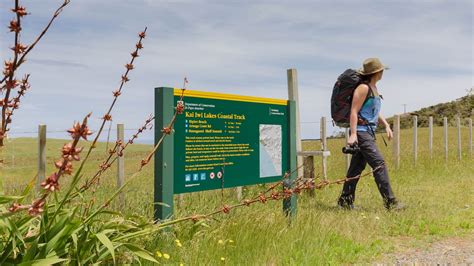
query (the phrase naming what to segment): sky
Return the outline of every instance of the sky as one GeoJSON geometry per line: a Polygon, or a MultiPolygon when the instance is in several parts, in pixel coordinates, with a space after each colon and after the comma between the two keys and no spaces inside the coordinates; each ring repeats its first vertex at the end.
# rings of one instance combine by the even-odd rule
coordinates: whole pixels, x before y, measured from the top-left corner
{"type": "MultiPolygon", "coordinates": [[[[31,53],[18,74],[30,73],[31,88],[14,116],[10,137],[34,136],[38,124],[47,124],[50,137],[66,138],[63,131],[92,111],[91,128],[97,128],[112,99],[112,91],[116,89],[137,39],[137,33],[148,27],[144,46],[113,113],[113,123],[124,123],[127,129],[138,128],[154,110],[153,94],[155,87],[182,87],[184,76],[189,79],[188,89],[288,99],[286,69],[296,68],[298,72],[302,138],[318,138],[320,116],[330,117],[330,97],[336,77],[347,68],[360,68],[365,57],[378,57],[390,68],[377,86],[384,97],[382,112],[387,117],[404,111],[404,103],[409,111],[463,97],[474,84],[473,63],[473,2],[469,0],[412,0],[335,0],[331,1],[269,0],[238,1],[104,0],[72,0],[45,37],[31,53]]],[[[21,1],[31,14],[23,20],[22,40],[29,44],[46,24],[62,0],[21,1]]],[[[13,42],[13,34],[8,32],[7,25],[13,15],[9,10],[15,1],[1,0],[0,5],[0,24],[5,29],[0,31],[0,57],[4,60],[13,57],[9,48],[13,42]]],[[[141,136],[141,141],[150,142],[153,137],[151,132],[141,136]]],[[[126,130],[126,138],[132,134],[133,130],[126,130]]],[[[329,126],[329,135],[336,130],[329,126]]]]}

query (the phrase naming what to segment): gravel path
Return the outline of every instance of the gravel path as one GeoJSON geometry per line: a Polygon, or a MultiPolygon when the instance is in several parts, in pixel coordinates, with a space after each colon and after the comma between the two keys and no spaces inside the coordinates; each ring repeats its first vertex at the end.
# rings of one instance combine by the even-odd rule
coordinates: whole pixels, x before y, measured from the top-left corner
{"type": "Polygon", "coordinates": [[[474,239],[451,238],[436,242],[425,248],[412,249],[402,253],[396,254],[387,254],[383,263],[377,263],[377,265],[386,264],[386,263],[400,265],[474,265],[474,239]]]}

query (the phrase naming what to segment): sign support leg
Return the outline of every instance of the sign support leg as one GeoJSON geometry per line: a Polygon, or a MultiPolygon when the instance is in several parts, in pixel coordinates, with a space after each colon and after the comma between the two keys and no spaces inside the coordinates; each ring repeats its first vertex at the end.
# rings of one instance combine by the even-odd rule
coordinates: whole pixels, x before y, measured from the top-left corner
{"type": "MultiPolygon", "coordinates": [[[[297,158],[296,135],[296,105],[295,101],[288,101],[288,117],[289,121],[288,125],[289,135],[289,147],[288,151],[289,155],[288,157],[289,163],[289,169],[288,171],[292,172],[288,178],[283,182],[284,189],[294,187],[298,171],[295,171],[297,167],[297,158]]],[[[283,200],[283,210],[285,214],[291,218],[296,215],[297,207],[297,195],[292,193],[292,196],[283,200]]]]}
{"type": "MultiPolygon", "coordinates": [[[[174,155],[174,149],[173,145],[174,141],[174,136],[172,132],[170,135],[165,138],[161,146],[155,154],[154,175],[155,173],[154,184],[154,217],[155,221],[167,219],[173,215],[174,206],[173,202],[174,186],[174,163],[173,159],[174,155]]],[[[165,127],[167,127],[174,114],[174,103],[173,88],[155,88],[155,144],[161,138],[162,134],[161,130],[165,127]]]]}

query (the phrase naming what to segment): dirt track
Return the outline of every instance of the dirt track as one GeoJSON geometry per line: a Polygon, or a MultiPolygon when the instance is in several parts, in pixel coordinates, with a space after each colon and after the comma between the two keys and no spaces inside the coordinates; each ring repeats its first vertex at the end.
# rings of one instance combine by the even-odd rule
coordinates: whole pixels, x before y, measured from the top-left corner
{"type": "Polygon", "coordinates": [[[425,248],[421,248],[411,249],[406,252],[401,253],[387,254],[381,263],[375,263],[378,265],[388,264],[405,265],[474,265],[474,239],[449,238],[449,239],[443,240],[436,242],[425,248]]]}

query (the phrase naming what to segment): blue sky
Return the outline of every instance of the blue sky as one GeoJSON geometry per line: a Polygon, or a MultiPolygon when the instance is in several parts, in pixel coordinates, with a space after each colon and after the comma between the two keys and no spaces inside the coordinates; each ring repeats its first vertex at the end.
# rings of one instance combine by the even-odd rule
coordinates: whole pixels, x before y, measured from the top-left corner
{"type": "MultiPolygon", "coordinates": [[[[72,0],[45,38],[32,53],[20,73],[31,73],[31,90],[22,102],[22,108],[16,113],[11,132],[12,137],[26,135],[19,132],[35,131],[38,124],[45,123],[52,132],[68,129],[74,120],[79,120],[88,112],[93,112],[92,127],[96,126],[112,99],[111,92],[116,88],[137,38],[136,34],[148,25],[148,34],[142,52],[113,114],[114,123],[125,123],[127,128],[137,128],[153,110],[153,88],[160,86],[181,86],[184,75],[188,77],[190,89],[279,98],[287,98],[286,70],[293,67],[298,70],[301,118],[302,122],[316,122],[323,116],[330,116],[329,102],[332,86],[338,75],[347,68],[359,68],[364,58],[377,56],[390,67],[378,87],[384,96],[383,113],[387,116],[402,112],[405,103],[408,111],[462,97],[473,84],[473,5],[471,0],[439,1],[435,0],[327,1],[194,1],[146,0],[112,1],[72,0]]],[[[31,13],[24,22],[23,41],[30,42],[48,20],[50,15],[62,1],[58,0],[22,1],[31,13]]],[[[8,33],[6,26],[12,15],[7,9],[14,1],[0,1],[0,23],[5,27],[0,33],[1,59],[12,57],[7,47],[11,46],[13,35],[8,33]]],[[[319,137],[319,123],[302,123],[302,138],[319,137]]],[[[54,137],[65,137],[63,133],[50,133],[54,137]]],[[[143,139],[151,139],[153,135],[147,134],[143,139]]]]}

